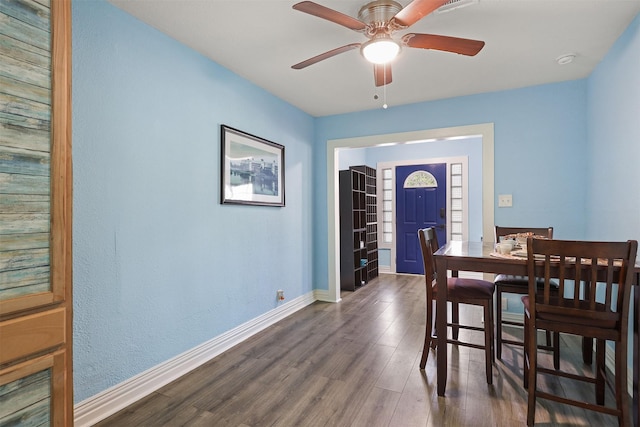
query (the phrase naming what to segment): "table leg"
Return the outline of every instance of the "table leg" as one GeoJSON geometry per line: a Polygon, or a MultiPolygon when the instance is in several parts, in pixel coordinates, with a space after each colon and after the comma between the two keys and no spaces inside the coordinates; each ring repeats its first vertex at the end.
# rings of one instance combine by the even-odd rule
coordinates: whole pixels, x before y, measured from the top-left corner
{"type": "Polygon", "coordinates": [[[447,377],[447,293],[447,264],[445,259],[436,258],[437,284],[437,289],[436,310],[437,314],[436,319],[437,343],[437,392],[438,396],[444,396],[446,387],[447,377]]]}

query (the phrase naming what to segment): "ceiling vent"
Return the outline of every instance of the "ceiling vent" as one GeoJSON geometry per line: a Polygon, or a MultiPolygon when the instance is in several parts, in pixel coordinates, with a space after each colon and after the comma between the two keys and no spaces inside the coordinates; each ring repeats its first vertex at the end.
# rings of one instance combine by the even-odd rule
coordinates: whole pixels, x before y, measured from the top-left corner
{"type": "Polygon", "coordinates": [[[475,4],[479,2],[479,0],[450,0],[435,11],[437,13],[442,13],[451,11],[460,8],[475,4]]]}

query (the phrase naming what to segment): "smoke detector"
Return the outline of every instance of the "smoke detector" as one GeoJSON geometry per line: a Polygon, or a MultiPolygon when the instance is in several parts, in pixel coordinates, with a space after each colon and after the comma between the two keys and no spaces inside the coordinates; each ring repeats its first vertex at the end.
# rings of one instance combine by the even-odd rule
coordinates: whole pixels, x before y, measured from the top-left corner
{"type": "Polygon", "coordinates": [[[437,13],[442,13],[451,11],[457,9],[475,4],[479,2],[479,0],[450,0],[435,11],[437,13]]]}
{"type": "Polygon", "coordinates": [[[564,54],[556,58],[556,60],[557,64],[562,65],[566,65],[572,62],[576,56],[576,54],[572,53],[567,53],[569,54],[564,54]]]}

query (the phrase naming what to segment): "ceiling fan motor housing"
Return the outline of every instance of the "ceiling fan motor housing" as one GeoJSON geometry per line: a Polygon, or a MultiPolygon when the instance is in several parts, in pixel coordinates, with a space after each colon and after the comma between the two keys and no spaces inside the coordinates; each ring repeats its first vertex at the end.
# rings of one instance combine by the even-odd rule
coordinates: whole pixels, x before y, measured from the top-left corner
{"type": "Polygon", "coordinates": [[[381,31],[389,32],[388,24],[391,19],[403,8],[402,5],[392,0],[375,0],[363,6],[358,13],[358,19],[368,25],[366,31],[370,37],[381,31]]]}

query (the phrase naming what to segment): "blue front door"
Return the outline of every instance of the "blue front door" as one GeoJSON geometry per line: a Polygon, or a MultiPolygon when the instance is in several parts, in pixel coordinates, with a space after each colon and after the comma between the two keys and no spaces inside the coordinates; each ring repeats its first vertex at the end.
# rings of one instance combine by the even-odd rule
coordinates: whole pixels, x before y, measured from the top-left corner
{"type": "Polygon", "coordinates": [[[446,163],[431,164],[404,166],[396,167],[396,272],[403,273],[424,274],[421,251],[417,233],[418,229],[430,227],[435,227],[440,247],[446,243],[446,163]]]}

